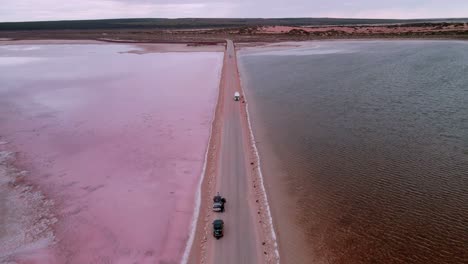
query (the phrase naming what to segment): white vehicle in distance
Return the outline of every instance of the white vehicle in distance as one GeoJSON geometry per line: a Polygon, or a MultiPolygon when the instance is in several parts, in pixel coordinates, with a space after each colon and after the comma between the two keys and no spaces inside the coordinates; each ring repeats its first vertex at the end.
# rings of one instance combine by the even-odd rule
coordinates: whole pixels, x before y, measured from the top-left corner
{"type": "Polygon", "coordinates": [[[234,99],[235,101],[239,101],[240,99],[240,93],[239,92],[235,92],[234,95],[234,99]]]}

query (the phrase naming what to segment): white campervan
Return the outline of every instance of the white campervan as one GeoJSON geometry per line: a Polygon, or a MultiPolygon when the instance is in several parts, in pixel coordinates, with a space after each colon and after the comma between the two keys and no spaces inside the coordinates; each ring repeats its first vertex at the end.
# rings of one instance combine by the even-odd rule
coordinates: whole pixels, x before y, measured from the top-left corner
{"type": "Polygon", "coordinates": [[[235,92],[234,95],[234,99],[235,101],[239,101],[240,99],[240,93],[239,92],[235,92]]]}

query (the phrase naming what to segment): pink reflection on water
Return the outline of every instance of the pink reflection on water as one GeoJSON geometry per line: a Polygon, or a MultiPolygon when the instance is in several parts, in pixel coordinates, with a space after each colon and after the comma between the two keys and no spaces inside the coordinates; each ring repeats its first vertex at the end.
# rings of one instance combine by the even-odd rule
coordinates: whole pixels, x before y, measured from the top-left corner
{"type": "Polygon", "coordinates": [[[12,64],[1,68],[0,107],[0,131],[2,138],[10,142],[9,148],[20,153],[20,164],[30,170],[29,179],[55,201],[59,221],[56,226],[56,243],[39,250],[31,250],[17,256],[18,262],[37,263],[154,263],[162,260],[170,263],[180,261],[188,235],[196,188],[202,168],[212,114],[214,109],[222,61],[222,53],[173,53],[138,55],[117,53],[134,47],[119,45],[49,45],[34,49],[13,49],[0,51],[0,56],[12,51],[13,55],[42,57],[41,63],[12,64]]]}

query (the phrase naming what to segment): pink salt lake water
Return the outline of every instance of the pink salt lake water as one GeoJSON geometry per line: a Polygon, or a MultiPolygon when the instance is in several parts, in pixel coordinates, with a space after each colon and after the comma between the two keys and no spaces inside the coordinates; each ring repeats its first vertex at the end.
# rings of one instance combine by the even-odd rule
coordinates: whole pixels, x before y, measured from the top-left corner
{"type": "Polygon", "coordinates": [[[15,166],[28,172],[24,178],[53,203],[53,211],[57,220],[50,228],[53,232],[53,239],[34,244],[16,246],[9,252],[1,252],[0,259],[25,263],[176,263],[180,262],[189,233],[197,185],[200,179],[216,101],[223,56],[220,52],[130,54],[123,52],[138,49],[130,45],[18,45],[0,46],[0,143],[0,151],[16,152],[15,166]]]}

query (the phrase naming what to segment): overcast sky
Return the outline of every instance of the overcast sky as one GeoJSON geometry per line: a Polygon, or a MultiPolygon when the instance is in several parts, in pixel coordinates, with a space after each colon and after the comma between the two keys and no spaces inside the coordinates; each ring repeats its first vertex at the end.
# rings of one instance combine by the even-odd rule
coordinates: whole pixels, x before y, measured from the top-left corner
{"type": "Polygon", "coordinates": [[[359,18],[435,18],[468,17],[468,0],[78,0],[74,1],[68,0],[0,0],[0,21],[24,21],[115,18],[162,17],[172,18],[183,17],[336,17],[359,18]]]}

